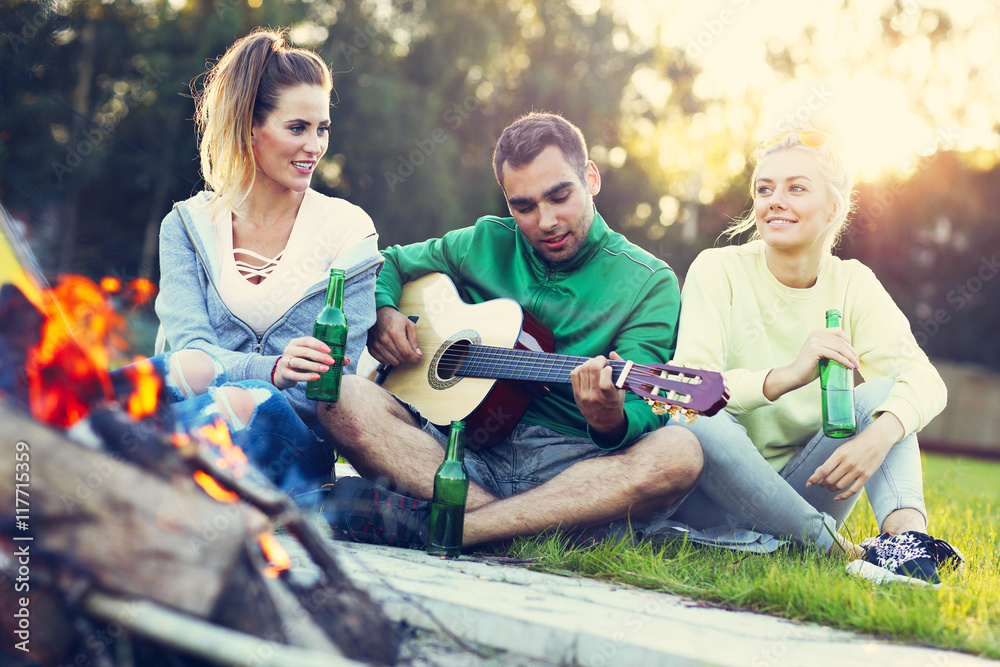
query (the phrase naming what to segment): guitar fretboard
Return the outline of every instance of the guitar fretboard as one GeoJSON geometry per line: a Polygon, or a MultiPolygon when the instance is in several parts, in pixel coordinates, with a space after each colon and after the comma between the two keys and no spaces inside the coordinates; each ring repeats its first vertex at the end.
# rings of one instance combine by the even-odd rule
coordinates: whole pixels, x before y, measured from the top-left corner
{"type": "MultiPolygon", "coordinates": [[[[561,384],[570,384],[570,372],[590,359],[588,357],[564,355],[488,346],[473,345],[468,348],[467,356],[454,373],[459,376],[561,384]]],[[[623,361],[611,361],[613,381],[617,380],[625,365],[623,361]]]]}

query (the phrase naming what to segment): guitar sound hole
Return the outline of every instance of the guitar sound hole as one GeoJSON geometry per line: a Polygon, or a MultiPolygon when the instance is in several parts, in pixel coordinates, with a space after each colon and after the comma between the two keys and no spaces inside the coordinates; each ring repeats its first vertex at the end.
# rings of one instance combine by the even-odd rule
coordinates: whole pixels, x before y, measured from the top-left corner
{"type": "Polygon", "coordinates": [[[458,370],[462,365],[467,357],[471,341],[467,339],[455,340],[443,353],[438,361],[437,372],[438,376],[441,380],[446,381],[454,378],[458,370]]]}

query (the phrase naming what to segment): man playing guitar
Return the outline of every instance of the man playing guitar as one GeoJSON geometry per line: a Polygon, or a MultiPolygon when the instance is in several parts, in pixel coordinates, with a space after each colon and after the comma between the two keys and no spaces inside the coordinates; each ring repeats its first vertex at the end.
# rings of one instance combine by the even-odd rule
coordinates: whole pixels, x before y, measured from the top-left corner
{"type": "MultiPolygon", "coordinates": [[[[674,350],[679,303],[678,282],[671,267],[611,230],[593,206],[602,181],[579,129],[558,115],[531,113],[513,122],[497,141],[493,165],[512,218],[482,217],[474,225],[422,243],[388,248],[376,291],[377,323],[369,332],[368,351],[383,364],[401,369],[420,362],[438,341],[419,341],[417,324],[397,309],[405,284],[435,272],[446,274],[473,304],[509,298],[552,331],[555,352],[587,358],[569,373],[569,384],[548,387],[548,393],[536,395],[509,434],[496,445],[477,450],[477,433],[470,433],[466,461],[470,479],[463,538],[467,546],[555,529],[587,529],[598,535],[629,525],[640,530],[643,517],[667,517],[696,483],[703,466],[701,447],[692,432],[650,411],[642,397],[622,390],[621,359],[641,364],[669,361],[674,350]]],[[[344,376],[339,402],[320,404],[318,413],[325,430],[361,476],[338,479],[324,508],[327,519],[349,539],[416,548],[425,547],[435,471],[443,459],[447,435],[409,404],[363,377],[344,376]],[[377,484],[387,482],[405,496],[377,484]]],[[[509,430],[510,415],[497,408],[492,423],[509,430]]]]}

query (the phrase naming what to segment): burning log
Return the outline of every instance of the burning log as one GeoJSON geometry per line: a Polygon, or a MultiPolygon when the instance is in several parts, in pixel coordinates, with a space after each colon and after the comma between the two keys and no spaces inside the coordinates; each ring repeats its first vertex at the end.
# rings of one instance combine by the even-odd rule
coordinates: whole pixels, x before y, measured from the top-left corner
{"type": "MultiPolygon", "coordinates": [[[[331,545],[295,504],[254,469],[231,440],[223,421],[189,433],[175,429],[157,376],[148,362],[132,364],[127,373],[111,376],[104,365],[108,354],[89,350],[88,345],[9,285],[0,292],[0,311],[19,315],[0,326],[0,369],[11,358],[21,366],[0,384],[0,419],[19,442],[0,461],[0,516],[0,581],[18,576],[21,556],[31,563],[20,598],[0,600],[0,637],[7,633],[4,650],[17,645],[43,666],[75,662],[115,667],[111,649],[100,643],[90,646],[95,623],[113,623],[148,653],[159,647],[171,656],[156,664],[184,664],[183,656],[247,665],[378,664],[396,664],[398,632],[366,592],[356,587],[339,566],[331,545]],[[321,573],[307,582],[296,577],[274,531],[297,538],[321,573]]],[[[85,315],[103,327],[97,303],[85,315]]],[[[129,653],[122,637],[115,654],[129,653]]],[[[155,664],[133,656],[129,664],[155,664]]]]}
{"type": "MultiPolygon", "coordinates": [[[[218,502],[196,483],[188,468],[176,465],[183,460],[200,469],[209,463],[199,450],[191,449],[166,466],[174,473],[168,477],[144,471],[123,458],[83,447],[0,402],[0,419],[31,449],[30,541],[20,541],[32,555],[32,572],[48,584],[44,593],[58,592],[81,601],[82,608],[111,619],[109,607],[91,600],[147,601],[159,611],[146,617],[137,615],[129,625],[136,634],[155,636],[150,618],[168,615],[192,624],[198,618],[210,629],[229,628],[216,641],[235,633],[269,639],[273,650],[285,645],[317,653],[329,662],[331,656],[349,657],[379,664],[395,663],[396,630],[365,592],[353,587],[319,533],[286,496],[272,489],[254,487],[225,472],[217,487],[243,490],[248,501],[218,502]],[[288,565],[270,531],[273,522],[298,537],[325,574],[321,581],[307,586],[282,579],[288,565]],[[266,557],[262,542],[279,552],[266,557]]],[[[5,510],[14,506],[15,459],[0,456],[0,486],[5,510]]],[[[31,646],[41,657],[65,650],[64,641],[31,646]]],[[[176,647],[199,653],[195,647],[172,643],[176,647]]],[[[7,516],[6,525],[15,526],[15,518],[7,516]]]]}
{"type": "MultiPolygon", "coordinates": [[[[0,417],[30,449],[30,509],[31,549],[59,555],[64,562],[87,573],[97,587],[117,593],[154,599],[182,611],[202,617],[209,616],[238,557],[246,533],[259,534],[269,527],[265,516],[249,507],[237,504],[230,513],[220,515],[219,505],[200,490],[191,477],[175,476],[169,483],[119,458],[84,448],[0,404],[0,417]],[[207,529],[211,528],[211,548],[205,548],[207,529]]],[[[0,457],[0,480],[15,480],[15,457],[0,457]]],[[[3,505],[5,511],[15,506],[12,488],[8,502],[3,505]]]]}

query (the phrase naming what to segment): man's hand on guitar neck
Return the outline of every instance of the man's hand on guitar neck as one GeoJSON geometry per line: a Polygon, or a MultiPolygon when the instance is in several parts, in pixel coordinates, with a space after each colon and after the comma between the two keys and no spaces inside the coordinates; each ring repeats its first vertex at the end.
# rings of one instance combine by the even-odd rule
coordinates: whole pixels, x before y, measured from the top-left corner
{"type": "Polygon", "coordinates": [[[422,353],[419,347],[416,325],[407,317],[391,306],[383,306],[376,311],[376,324],[368,331],[368,348],[371,355],[381,363],[394,366],[407,362],[418,362],[422,357],[422,353]]]}
{"type": "MultiPolygon", "coordinates": [[[[626,433],[627,421],[624,410],[625,391],[616,387],[612,379],[612,368],[607,358],[599,356],[589,360],[571,372],[570,377],[577,406],[591,428],[610,442],[621,438],[626,433]]],[[[624,360],[613,350],[610,354],[611,359],[617,361],[624,360]]]]}

